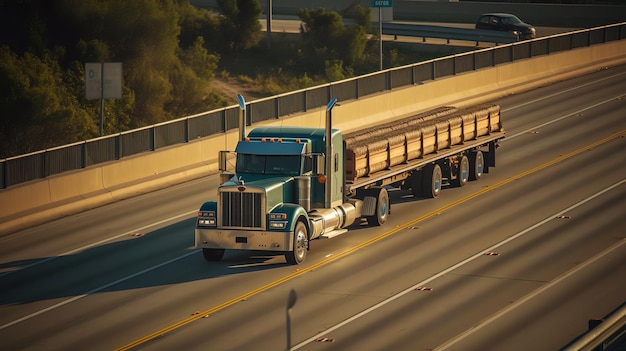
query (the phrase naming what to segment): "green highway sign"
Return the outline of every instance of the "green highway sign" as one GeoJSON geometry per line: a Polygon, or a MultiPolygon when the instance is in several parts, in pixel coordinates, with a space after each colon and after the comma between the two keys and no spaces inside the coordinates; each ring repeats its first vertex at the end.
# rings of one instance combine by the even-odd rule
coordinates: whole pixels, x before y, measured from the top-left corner
{"type": "Polygon", "coordinates": [[[371,0],[371,7],[392,7],[392,0],[371,0]]]}

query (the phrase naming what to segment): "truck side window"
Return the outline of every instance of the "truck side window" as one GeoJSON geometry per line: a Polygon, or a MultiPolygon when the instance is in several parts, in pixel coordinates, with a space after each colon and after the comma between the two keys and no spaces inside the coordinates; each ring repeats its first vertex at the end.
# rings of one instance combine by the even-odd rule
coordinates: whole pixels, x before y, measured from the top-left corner
{"type": "Polygon", "coordinates": [[[310,155],[305,155],[303,159],[303,174],[311,173],[313,170],[313,163],[312,156],[310,155]]]}

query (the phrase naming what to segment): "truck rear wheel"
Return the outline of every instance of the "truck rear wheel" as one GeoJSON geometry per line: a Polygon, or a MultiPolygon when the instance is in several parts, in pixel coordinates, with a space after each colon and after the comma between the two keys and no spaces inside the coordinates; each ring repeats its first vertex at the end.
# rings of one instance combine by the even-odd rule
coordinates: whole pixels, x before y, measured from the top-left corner
{"type": "Polygon", "coordinates": [[[467,156],[463,155],[459,161],[459,163],[457,171],[456,178],[454,181],[454,185],[458,187],[461,187],[468,183],[469,175],[470,171],[469,162],[467,156]]]}
{"type": "Polygon", "coordinates": [[[441,167],[437,164],[429,164],[423,169],[422,186],[422,195],[428,198],[434,198],[438,196],[441,190],[442,184],[442,174],[441,167]]]}
{"type": "Polygon", "coordinates": [[[289,264],[296,265],[302,263],[305,259],[307,253],[308,247],[308,231],[306,226],[300,219],[296,224],[293,234],[294,236],[294,240],[293,249],[285,253],[285,258],[289,264]]]}
{"type": "Polygon", "coordinates": [[[374,193],[370,196],[376,197],[376,211],[375,215],[367,217],[368,224],[373,225],[382,226],[386,221],[388,216],[390,205],[388,193],[386,189],[381,187],[372,189],[374,193]]]}
{"type": "Polygon", "coordinates": [[[484,159],[482,151],[478,150],[472,152],[470,158],[470,180],[476,180],[480,179],[483,173],[484,169],[484,159]]]}
{"type": "Polygon", "coordinates": [[[203,248],[202,250],[203,256],[206,261],[211,262],[219,261],[223,258],[225,251],[224,249],[219,249],[203,248]]]}

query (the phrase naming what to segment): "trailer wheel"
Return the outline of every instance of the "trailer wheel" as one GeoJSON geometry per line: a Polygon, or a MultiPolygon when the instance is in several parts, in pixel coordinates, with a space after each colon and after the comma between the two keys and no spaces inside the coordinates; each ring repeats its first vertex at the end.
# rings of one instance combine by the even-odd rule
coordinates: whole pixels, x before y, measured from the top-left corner
{"type": "Polygon", "coordinates": [[[388,193],[386,189],[381,187],[372,190],[376,192],[372,196],[376,197],[376,211],[375,215],[367,217],[368,224],[373,225],[379,226],[383,225],[386,221],[390,210],[390,205],[388,193]]]}
{"type": "Polygon", "coordinates": [[[429,164],[423,169],[422,186],[422,193],[425,197],[430,198],[434,198],[438,196],[441,190],[442,184],[442,174],[441,167],[437,164],[429,164]]]}
{"type": "Polygon", "coordinates": [[[224,249],[203,248],[202,251],[204,259],[209,262],[214,262],[219,261],[223,258],[225,251],[224,249]]]}
{"type": "Polygon", "coordinates": [[[455,186],[460,187],[464,186],[468,181],[470,172],[469,171],[469,161],[467,157],[468,156],[463,155],[460,160],[459,163],[456,176],[454,183],[455,186]]]}
{"type": "Polygon", "coordinates": [[[484,159],[482,151],[478,150],[473,152],[470,158],[470,180],[474,181],[480,179],[483,173],[484,169],[484,159]]]}
{"type": "Polygon", "coordinates": [[[285,258],[289,264],[296,265],[302,263],[305,259],[307,253],[308,247],[308,231],[306,225],[299,219],[294,229],[293,236],[294,234],[294,242],[293,249],[285,253],[285,258]]]}

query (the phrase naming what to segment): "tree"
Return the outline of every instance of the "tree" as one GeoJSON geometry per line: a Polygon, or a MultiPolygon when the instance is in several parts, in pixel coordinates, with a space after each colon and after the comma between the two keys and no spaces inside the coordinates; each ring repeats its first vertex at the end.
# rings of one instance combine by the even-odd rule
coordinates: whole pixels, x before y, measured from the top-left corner
{"type": "Polygon", "coordinates": [[[360,5],[357,5],[354,19],[356,24],[360,25],[364,29],[366,33],[372,33],[372,27],[371,8],[367,7],[367,8],[360,5]]]}
{"type": "Polygon", "coordinates": [[[259,22],[259,18],[262,11],[258,0],[217,0],[218,5],[224,18],[222,21],[221,33],[225,41],[224,48],[236,51],[249,48],[257,44],[261,38],[261,26],[259,22]]]}
{"type": "Polygon", "coordinates": [[[202,37],[204,42],[203,44],[208,51],[214,53],[218,52],[222,44],[221,37],[220,28],[222,16],[214,12],[192,6],[182,6],[180,10],[180,19],[179,23],[181,30],[179,37],[179,47],[184,50],[195,44],[198,37],[202,37]]]}
{"type": "Polygon", "coordinates": [[[85,110],[81,108],[77,98],[67,91],[67,82],[58,63],[48,58],[41,59],[28,52],[21,56],[11,52],[7,46],[2,46],[0,50],[0,115],[3,116],[0,126],[0,158],[8,157],[58,145],[58,140],[73,141],[89,138],[96,133],[97,127],[90,115],[85,110]]]}
{"type": "Polygon", "coordinates": [[[310,64],[319,69],[324,69],[328,74],[329,70],[335,72],[332,76],[336,76],[338,67],[344,74],[348,74],[351,70],[348,66],[353,66],[361,62],[365,56],[364,52],[367,44],[367,39],[364,27],[357,24],[345,26],[341,17],[337,12],[329,11],[322,8],[315,10],[305,9],[301,9],[298,14],[303,22],[301,26],[301,32],[304,40],[307,45],[305,49],[309,52],[310,64]]]}
{"type": "Polygon", "coordinates": [[[206,79],[212,79],[214,76],[217,69],[217,64],[220,58],[216,55],[210,55],[204,45],[204,37],[199,36],[190,47],[185,50],[181,50],[179,55],[183,63],[184,63],[193,70],[199,78],[206,79]]]}
{"type": "MultiPolygon", "coordinates": [[[[219,32],[221,17],[193,7],[185,0],[57,0],[22,0],[18,1],[0,1],[0,39],[2,57],[0,61],[2,104],[0,111],[3,117],[0,131],[4,141],[1,153],[5,157],[99,136],[99,104],[85,99],[84,63],[89,62],[123,62],[123,98],[118,100],[105,100],[105,134],[123,131],[223,106],[223,102],[208,90],[208,81],[214,77],[219,56],[208,53],[205,38],[220,38],[219,32]]],[[[239,12],[241,18],[248,18],[249,8],[239,12]]],[[[249,24],[240,27],[248,28],[249,24]]]]}

